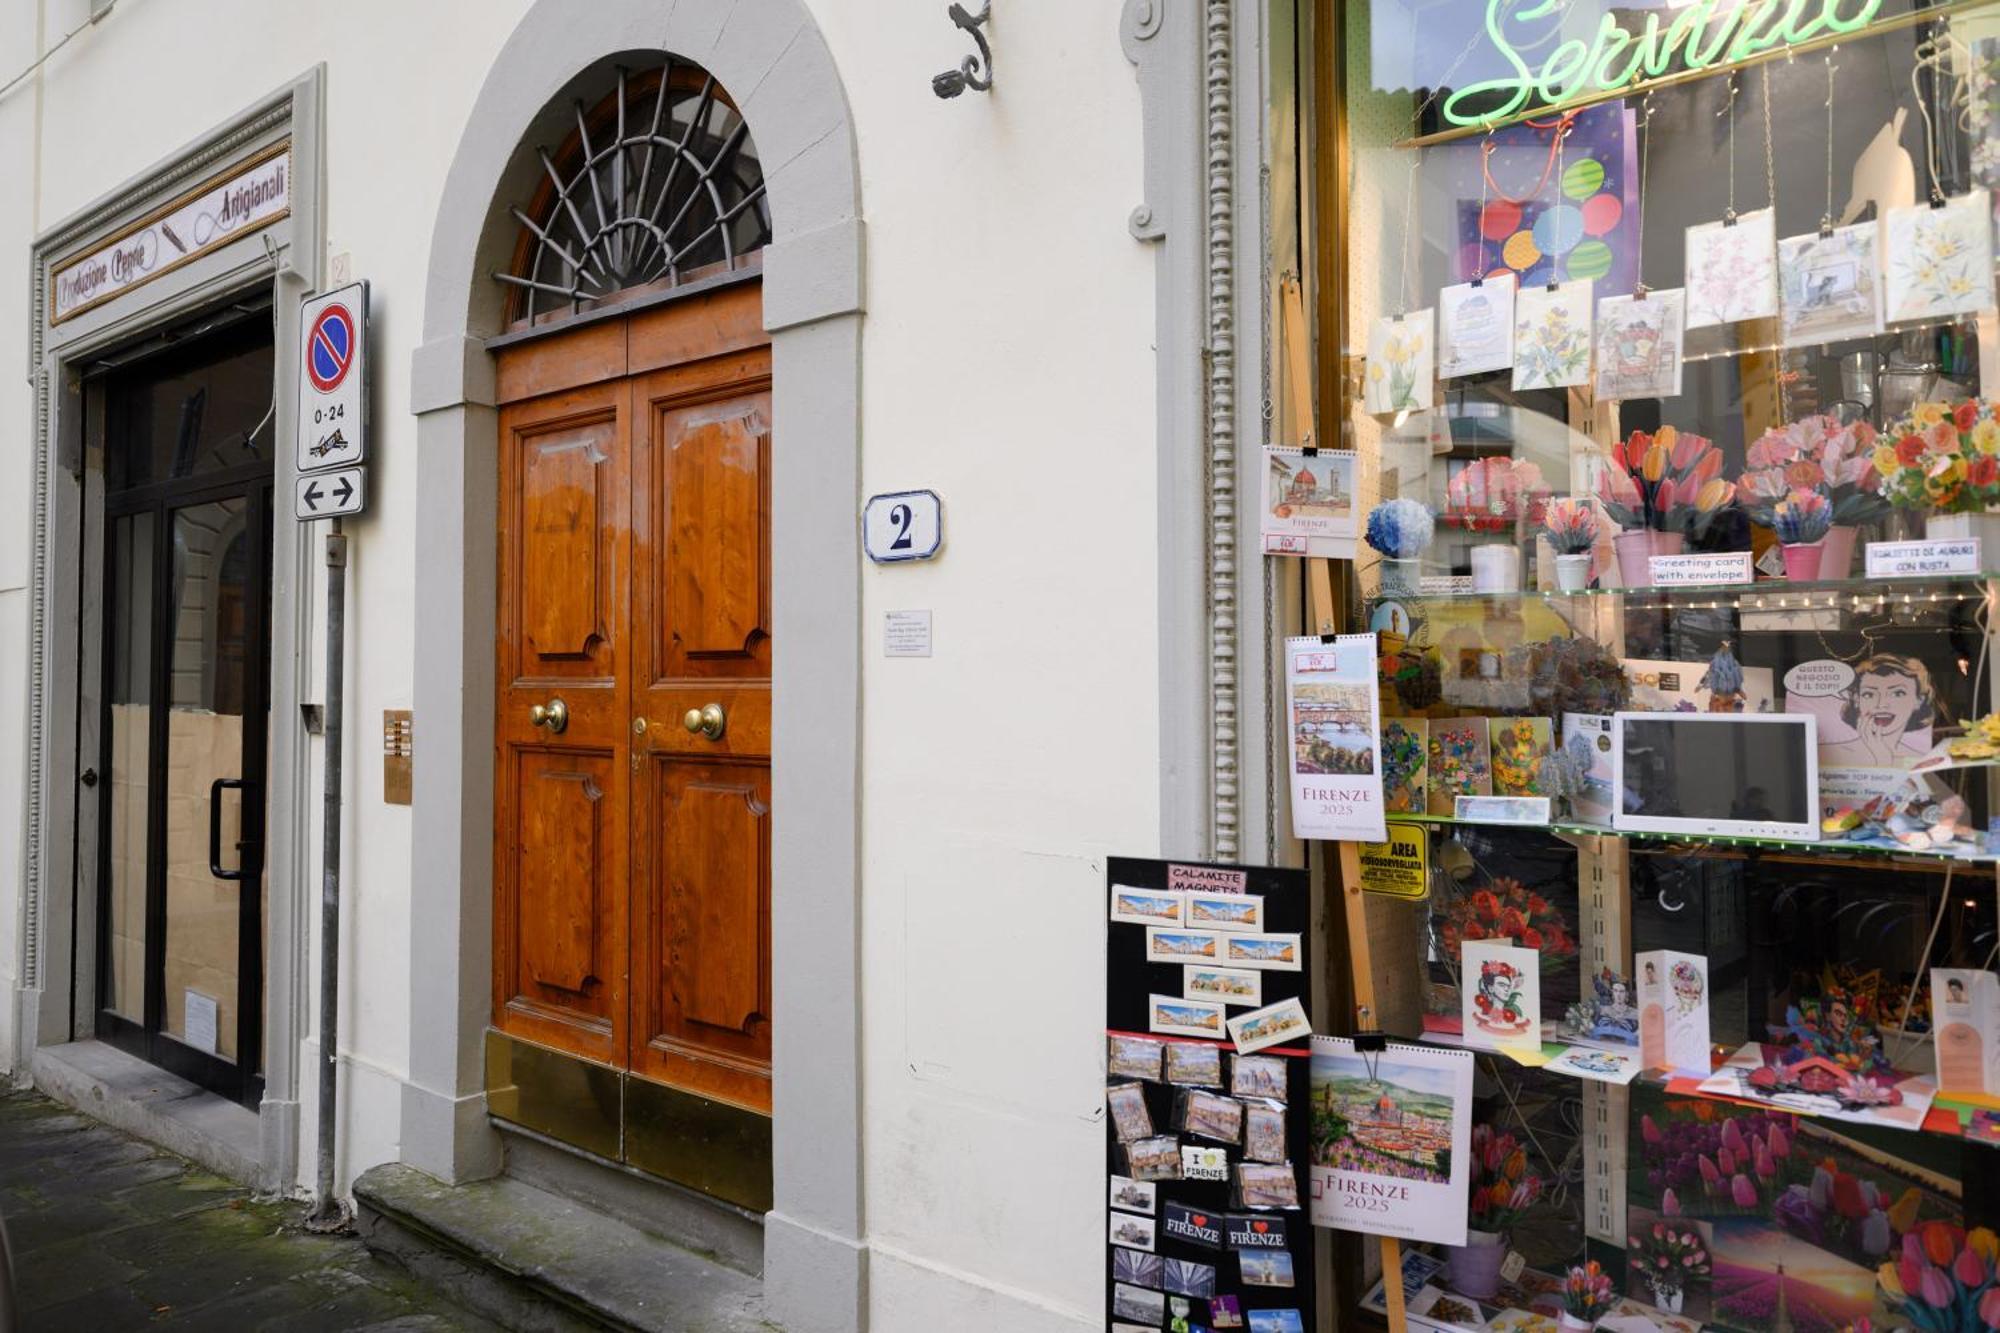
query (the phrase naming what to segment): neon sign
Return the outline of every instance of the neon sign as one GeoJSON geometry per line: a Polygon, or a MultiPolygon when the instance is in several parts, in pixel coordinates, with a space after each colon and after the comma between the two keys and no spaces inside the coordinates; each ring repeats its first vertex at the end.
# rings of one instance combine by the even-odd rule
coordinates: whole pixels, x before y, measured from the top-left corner
{"type": "Polygon", "coordinates": [[[1648,14],[1638,32],[1622,27],[1613,14],[1604,14],[1593,39],[1571,38],[1558,44],[1536,71],[1523,59],[1509,33],[1527,40],[1521,26],[1550,15],[1563,0],[1526,0],[1526,8],[1511,14],[1524,0],[1488,0],[1484,30],[1514,75],[1473,83],[1445,98],[1440,111],[1446,120],[1460,126],[1493,125],[1526,108],[1557,108],[1580,98],[1615,93],[1673,74],[1719,68],[1816,38],[1849,34],[1866,27],[1883,7],[1880,0],[1695,0],[1663,26],[1659,13],[1648,14]]]}

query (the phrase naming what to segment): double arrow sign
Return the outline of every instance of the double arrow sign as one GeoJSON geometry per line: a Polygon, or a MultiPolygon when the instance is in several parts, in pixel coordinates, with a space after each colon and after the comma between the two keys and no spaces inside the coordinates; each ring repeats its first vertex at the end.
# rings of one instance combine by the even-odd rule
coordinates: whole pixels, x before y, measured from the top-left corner
{"type": "Polygon", "coordinates": [[[300,521],[308,521],[358,513],[364,508],[366,499],[365,468],[359,466],[297,477],[295,514],[300,521]]]}

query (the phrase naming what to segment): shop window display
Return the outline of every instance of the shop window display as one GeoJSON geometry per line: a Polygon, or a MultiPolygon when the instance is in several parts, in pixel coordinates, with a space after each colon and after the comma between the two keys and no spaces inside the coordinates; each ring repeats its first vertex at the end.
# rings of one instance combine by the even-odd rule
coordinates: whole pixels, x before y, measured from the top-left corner
{"type": "MultiPolygon", "coordinates": [[[[1381,779],[1391,838],[1422,838],[1430,890],[1421,905],[1370,904],[1374,1011],[1399,1038],[1476,1054],[1465,1244],[1407,1244],[1398,1257],[1410,1326],[1457,1329],[2000,1329],[2000,958],[1993,613],[2000,554],[2000,315],[1993,272],[2000,134],[2000,4],[1479,3],[1376,0],[1340,7],[1329,42],[1342,91],[1319,180],[1347,209],[1336,280],[1322,274],[1321,337],[1343,349],[1320,411],[1339,420],[1356,523],[1349,626],[1376,635],[1381,779]]],[[[1387,1314],[1377,1252],[1366,1246],[1341,1285],[1347,1304],[1387,1314]]]]}

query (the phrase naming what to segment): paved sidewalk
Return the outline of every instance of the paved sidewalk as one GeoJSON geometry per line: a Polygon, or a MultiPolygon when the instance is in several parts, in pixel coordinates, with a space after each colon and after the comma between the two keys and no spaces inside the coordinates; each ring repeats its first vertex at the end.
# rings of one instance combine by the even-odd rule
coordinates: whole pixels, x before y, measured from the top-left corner
{"type": "Polygon", "coordinates": [[[491,1325],[445,1301],[400,1269],[375,1258],[353,1236],[323,1237],[304,1232],[305,1204],[254,1200],[244,1189],[33,1093],[0,1094],[0,1205],[14,1250],[25,1332],[84,1330],[102,1333],[164,1325],[177,1329],[394,1330],[415,1333],[492,1329],[491,1325]]]}

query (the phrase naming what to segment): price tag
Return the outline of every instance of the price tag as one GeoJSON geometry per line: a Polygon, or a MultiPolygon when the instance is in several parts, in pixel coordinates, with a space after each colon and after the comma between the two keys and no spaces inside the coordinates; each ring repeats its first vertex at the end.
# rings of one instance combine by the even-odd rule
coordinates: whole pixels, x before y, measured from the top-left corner
{"type": "Polygon", "coordinates": [[[1975,574],[1981,572],[1981,541],[1977,538],[1891,542],[1871,542],[1866,545],[1866,575],[1871,578],[1975,574]]]}
{"type": "Polygon", "coordinates": [[[1698,587],[1750,583],[1754,577],[1751,552],[1738,552],[1664,555],[1649,557],[1649,566],[1654,587],[1698,587]]]}

